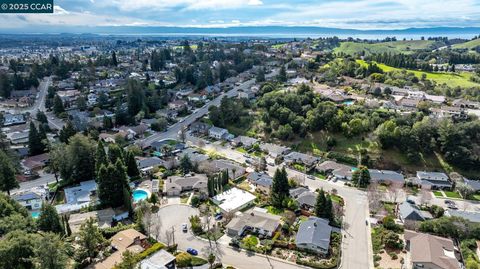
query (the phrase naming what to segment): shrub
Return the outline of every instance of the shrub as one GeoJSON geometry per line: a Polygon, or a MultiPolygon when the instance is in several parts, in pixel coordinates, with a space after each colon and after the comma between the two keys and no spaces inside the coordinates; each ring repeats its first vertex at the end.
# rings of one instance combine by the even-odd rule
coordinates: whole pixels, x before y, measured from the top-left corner
{"type": "Polygon", "coordinates": [[[154,253],[164,248],[166,246],[163,244],[158,242],[154,244],[149,248],[145,250],[138,255],[140,261],[141,260],[142,260],[154,253]]]}
{"type": "Polygon", "coordinates": [[[192,257],[189,253],[183,252],[182,252],[176,255],[176,263],[178,267],[187,267],[191,265],[192,261],[192,257]]]}
{"type": "Polygon", "coordinates": [[[389,255],[392,259],[393,260],[394,260],[398,259],[398,255],[396,253],[392,252],[390,252],[389,255]]]}
{"type": "Polygon", "coordinates": [[[381,256],[377,254],[375,254],[374,257],[373,256],[375,262],[377,262],[381,260],[381,256]]]}

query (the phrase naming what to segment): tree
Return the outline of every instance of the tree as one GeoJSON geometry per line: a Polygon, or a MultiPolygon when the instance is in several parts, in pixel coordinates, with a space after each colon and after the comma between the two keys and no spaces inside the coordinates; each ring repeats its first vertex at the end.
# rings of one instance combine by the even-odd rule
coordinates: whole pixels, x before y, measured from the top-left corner
{"type": "Polygon", "coordinates": [[[280,208],[283,206],[283,202],[289,195],[289,187],[287,173],[284,167],[281,170],[279,169],[276,170],[273,178],[272,187],[272,189],[270,193],[270,199],[273,206],[280,208]]]}
{"type": "Polygon", "coordinates": [[[149,199],[149,202],[153,204],[154,205],[156,205],[159,201],[158,195],[156,193],[152,193],[152,194],[149,199]]]}
{"type": "Polygon", "coordinates": [[[0,191],[5,191],[9,196],[11,190],[19,187],[19,185],[15,177],[15,169],[12,162],[10,157],[2,150],[0,150],[0,191]]]}
{"type": "Polygon", "coordinates": [[[466,199],[470,196],[470,195],[474,193],[474,192],[473,188],[469,185],[466,184],[462,182],[457,182],[459,183],[456,183],[455,187],[465,200],[466,199]]]}
{"type": "Polygon", "coordinates": [[[87,259],[90,261],[97,256],[98,253],[102,246],[107,242],[100,231],[96,224],[96,222],[93,218],[89,218],[88,220],[81,225],[78,236],[79,240],[78,241],[79,247],[76,253],[78,255],[76,260],[81,262],[87,259]]]}
{"type": "Polygon", "coordinates": [[[180,162],[180,166],[181,170],[184,175],[188,173],[192,170],[193,166],[193,165],[188,155],[186,154],[181,158],[180,162]]]}
{"type": "Polygon", "coordinates": [[[126,159],[127,173],[128,176],[133,178],[134,177],[138,177],[140,174],[140,172],[137,166],[137,163],[132,152],[128,151],[126,155],[126,159]]]}
{"type": "Polygon", "coordinates": [[[263,68],[259,68],[258,72],[257,73],[256,79],[256,83],[261,83],[265,81],[265,70],[263,68]]]}
{"type": "Polygon", "coordinates": [[[65,108],[64,107],[63,102],[60,97],[56,94],[55,95],[53,101],[53,111],[58,117],[61,113],[65,112],[65,108]]]}
{"type": "Polygon", "coordinates": [[[104,143],[101,141],[103,140],[99,140],[97,144],[95,158],[95,170],[97,174],[99,170],[101,166],[102,165],[108,165],[108,163],[107,156],[105,152],[104,143]]]}
{"type": "Polygon", "coordinates": [[[213,265],[215,262],[216,258],[215,254],[211,252],[211,254],[210,252],[207,258],[207,260],[210,266],[208,267],[211,269],[213,269],[213,265]]]}
{"type": "Polygon", "coordinates": [[[60,131],[59,138],[60,142],[67,143],[68,145],[70,137],[74,136],[76,133],[76,132],[75,128],[70,120],[68,120],[65,126],[64,125],[60,131]]]}
{"type": "Polygon", "coordinates": [[[122,262],[115,266],[115,268],[120,269],[133,269],[138,267],[137,265],[138,261],[137,257],[132,251],[128,250],[127,250],[122,253],[122,262]]]}
{"type": "Polygon", "coordinates": [[[125,169],[121,160],[117,160],[115,164],[108,164],[108,166],[102,165],[98,173],[98,196],[102,205],[107,207],[109,206],[113,207],[117,207],[125,204],[126,199],[130,199],[129,193],[129,189],[126,176],[125,169]],[[127,192],[124,191],[124,188],[127,189],[127,192]]]}
{"type": "Polygon", "coordinates": [[[110,163],[115,164],[119,159],[123,164],[124,158],[123,149],[118,145],[116,144],[109,144],[108,147],[108,159],[110,163]]]}
{"type": "Polygon", "coordinates": [[[352,177],[352,181],[356,187],[365,188],[369,185],[370,181],[370,174],[367,167],[363,166],[360,166],[353,172],[352,177]]]}
{"type": "Polygon", "coordinates": [[[37,222],[38,229],[45,232],[51,232],[59,234],[63,233],[64,230],[62,226],[60,218],[54,206],[46,202],[42,204],[41,212],[37,222]]]}
{"type": "Polygon", "coordinates": [[[321,217],[324,216],[324,212],[327,200],[326,202],[325,191],[322,189],[321,188],[317,196],[315,207],[315,214],[317,217],[321,217]]]}
{"type": "Polygon", "coordinates": [[[54,233],[44,233],[38,240],[34,251],[35,255],[36,268],[41,269],[62,269],[67,268],[68,257],[65,250],[69,247],[64,243],[60,236],[54,233]]]}
{"type": "Polygon", "coordinates": [[[29,137],[28,146],[29,150],[29,154],[32,156],[44,153],[45,147],[34,123],[30,121],[29,137]]]}
{"type": "Polygon", "coordinates": [[[95,178],[95,145],[86,137],[80,134],[76,134],[69,139],[69,144],[65,148],[65,157],[63,161],[62,161],[60,173],[61,173],[63,179],[69,182],[76,183],[81,181],[90,180],[95,178]]]}
{"type": "Polygon", "coordinates": [[[283,64],[279,71],[279,73],[277,77],[277,80],[282,83],[286,82],[287,81],[287,77],[286,70],[284,65],[283,64]]]}
{"type": "Polygon", "coordinates": [[[118,64],[116,54],[115,50],[114,52],[113,50],[112,55],[111,64],[116,67],[118,64]]]}
{"type": "Polygon", "coordinates": [[[39,110],[40,111],[37,111],[36,117],[37,121],[43,124],[48,124],[48,121],[47,117],[44,112],[39,110]]]}
{"type": "Polygon", "coordinates": [[[16,230],[9,233],[0,240],[0,268],[5,269],[21,269],[34,268],[32,261],[34,256],[34,253],[36,236],[21,230],[16,230]]]}

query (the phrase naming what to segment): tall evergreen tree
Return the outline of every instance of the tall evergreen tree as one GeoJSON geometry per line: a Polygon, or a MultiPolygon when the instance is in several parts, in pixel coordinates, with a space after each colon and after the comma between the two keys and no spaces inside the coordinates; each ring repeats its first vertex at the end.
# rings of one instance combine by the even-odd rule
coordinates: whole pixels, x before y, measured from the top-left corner
{"type": "Polygon", "coordinates": [[[128,151],[126,155],[126,161],[127,171],[127,175],[131,177],[138,177],[140,174],[140,172],[138,168],[137,163],[134,157],[134,154],[130,151],[128,151]]]}
{"type": "Polygon", "coordinates": [[[115,164],[111,164],[111,163],[107,166],[101,165],[98,175],[98,194],[100,201],[103,206],[107,206],[116,207],[124,205],[126,200],[124,200],[130,197],[124,197],[126,194],[124,190],[125,188],[129,191],[125,169],[121,160],[117,160],[115,164]]]}
{"type": "Polygon", "coordinates": [[[53,111],[57,116],[62,113],[65,112],[65,108],[64,107],[63,102],[60,97],[56,94],[55,95],[53,101],[53,111]]]}
{"type": "Polygon", "coordinates": [[[188,173],[192,170],[193,166],[191,161],[188,155],[186,154],[181,158],[180,163],[180,167],[184,175],[188,173]]]}
{"type": "Polygon", "coordinates": [[[283,66],[281,67],[279,73],[277,77],[277,80],[282,83],[287,81],[287,76],[285,66],[281,65],[283,66]]]}
{"type": "Polygon", "coordinates": [[[71,121],[67,121],[66,125],[62,127],[61,131],[60,129],[59,139],[61,142],[66,143],[68,144],[69,142],[70,137],[74,136],[76,133],[75,127],[73,125],[71,121]]]}
{"type": "Polygon", "coordinates": [[[257,71],[256,81],[257,83],[261,83],[265,81],[265,70],[263,68],[259,68],[258,73],[257,71]]]}
{"type": "Polygon", "coordinates": [[[19,185],[15,177],[15,169],[10,157],[2,150],[0,150],[0,191],[8,192],[6,193],[10,196],[10,191],[15,188],[19,187],[19,185]]]}
{"type": "Polygon", "coordinates": [[[323,189],[320,189],[319,193],[318,193],[316,202],[315,207],[315,214],[318,218],[319,217],[323,218],[325,214],[325,210],[327,201],[325,195],[325,193],[323,189]]]}
{"type": "Polygon", "coordinates": [[[103,144],[102,140],[99,140],[97,144],[95,159],[95,170],[97,174],[100,169],[101,165],[108,165],[107,155],[106,155],[104,147],[104,142],[103,144]]]}
{"type": "Polygon", "coordinates": [[[119,159],[122,163],[124,161],[123,150],[119,145],[115,144],[109,144],[108,147],[108,159],[110,163],[115,164],[119,159]]]}
{"type": "Polygon", "coordinates": [[[28,144],[29,152],[31,156],[40,154],[44,152],[44,147],[37,129],[34,123],[30,121],[29,138],[28,144]]]}
{"type": "Polygon", "coordinates": [[[35,254],[35,259],[34,259],[37,264],[35,268],[42,269],[62,269],[67,268],[68,260],[66,243],[61,239],[59,235],[52,233],[44,233],[39,239],[36,243],[35,254]]]}
{"type": "Polygon", "coordinates": [[[117,56],[116,58],[116,53],[114,50],[112,53],[112,61],[111,59],[112,65],[116,67],[118,65],[117,56]]]}
{"type": "Polygon", "coordinates": [[[289,187],[287,173],[284,167],[281,170],[279,169],[276,170],[273,178],[272,188],[270,196],[271,202],[275,207],[282,208],[284,199],[288,197],[289,193],[289,187]]]}
{"type": "Polygon", "coordinates": [[[55,233],[60,234],[64,232],[60,218],[54,206],[46,202],[45,201],[42,205],[41,212],[40,210],[40,215],[37,221],[37,225],[40,230],[46,232],[51,232],[55,233]]]}

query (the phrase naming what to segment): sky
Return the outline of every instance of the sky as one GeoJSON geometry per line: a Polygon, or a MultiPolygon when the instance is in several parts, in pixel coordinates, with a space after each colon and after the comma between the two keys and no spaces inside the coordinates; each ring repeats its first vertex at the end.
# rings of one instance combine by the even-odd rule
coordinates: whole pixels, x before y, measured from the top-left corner
{"type": "Polygon", "coordinates": [[[0,14],[0,28],[18,28],[58,26],[66,27],[83,26],[161,26],[206,27],[259,26],[314,26],[353,29],[395,29],[433,27],[480,27],[480,0],[335,0],[331,1],[321,0],[54,0],[55,8],[54,14],[0,14]]]}

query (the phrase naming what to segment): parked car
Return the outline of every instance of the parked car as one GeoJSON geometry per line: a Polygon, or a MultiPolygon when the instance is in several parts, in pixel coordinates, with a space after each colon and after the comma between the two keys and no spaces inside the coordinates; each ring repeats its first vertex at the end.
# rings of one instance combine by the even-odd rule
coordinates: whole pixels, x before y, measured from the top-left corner
{"type": "Polygon", "coordinates": [[[185,224],[184,222],[181,226],[183,232],[186,233],[188,230],[186,222],[185,224]]]}
{"type": "Polygon", "coordinates": [[[315,180],[315,177],[312,175],[308,175],[307,178],[313,180],[315,180]]]}
{"type": "Polygon", "coordinates": [[[186,252],[190,254],[195,256],[198,255],[198,251],[192,248],[187,248],[186,252]]]}

